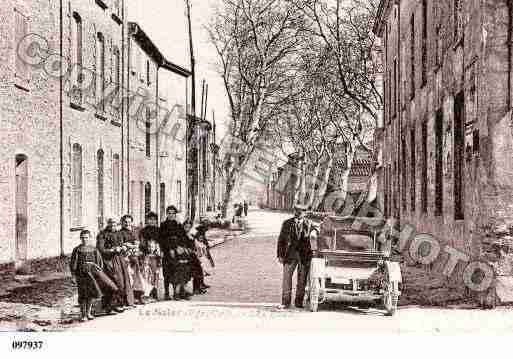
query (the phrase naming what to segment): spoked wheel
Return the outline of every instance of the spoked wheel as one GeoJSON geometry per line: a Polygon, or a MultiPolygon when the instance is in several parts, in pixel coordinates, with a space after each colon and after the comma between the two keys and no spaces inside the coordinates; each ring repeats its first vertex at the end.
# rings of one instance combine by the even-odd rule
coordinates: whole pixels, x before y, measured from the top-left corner
{"type": "Polygon", "coordinates": [[[388,282],[387,281],[385,290],[383,294],[383,305],[387,316],[391,316],[394,315],[397,309],[398,299],[398,292],[397,294],[398,283],[396,282],[388,282]]]}
{"type": "Polygon", "coordinates": [[[319,311],[318,310],[320,292],[320,288],[319,279],[317,278],[311,278],[310,281],[309,294],[308,298],[309,306],[310,311],[315,312],[319,311]]]}

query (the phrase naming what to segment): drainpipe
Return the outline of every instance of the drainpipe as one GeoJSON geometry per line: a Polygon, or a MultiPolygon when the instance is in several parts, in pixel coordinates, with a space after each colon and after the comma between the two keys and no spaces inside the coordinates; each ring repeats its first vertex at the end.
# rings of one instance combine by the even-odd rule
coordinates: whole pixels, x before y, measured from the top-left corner
{"type": "Polygon", "coordinates": [[[125,170],[125,151],[124,144],[125,138],[124,127],[125,123],[124,108],[125,99],[124,92],[125,60],[125,14],[125,2],[126,1],[122,0],[121,4],[122,8],[121,10],[122,20],[122,33],[121,42],[122,44],[120,53],[121,61],[121,69],[117,70],[122,72],[120,78],[121,82],[122,83],[118,84],[119,88],[119,96],[121,96],[121,158],[120,165],[121,163],[120,179],[119,179],[121,186],[120,192],[121,200],[121,213],[124,213],[125,183],[124,168],[125,170]]]}
{"type": "Polygon", "coordinates": [[[127,161],[127,212],[133,215],[131,212],[131,199],[130,162],[130,115],[129,111],[130,107],[130,89],[131,55],[131,39],[130,28],[129,28],[127,37],[128,41],[127,56],[127,93],[126,120],[127,124],[126,126],[127,130],[126,141],[127,155],[126,153],[127,161]]]}
{"type": "MultiPolygon", "coordinates": [[[[64,73],[61,65],[60,72],[60,77],[59,100],[60,104],[59,109],[59,127],[60,137],[59,141],[60,163],[60,175],[59,194],[60,226],[60,256],[62,257],[65,255],[64,250],[64,177],[64,167],[63,160],[64,162],[63,143],[64,139],[63,138],[63,79],[64,73]]],[[[60,37],[60,55],[63,59],[63,0],[60,0],[60,21],[59,25],[60,37]]]]}
{"type": "Polygon", "coordinates": [[[158,110],[159,106],[159,76],[160,64],[157,64],[156,73],[156,124],[157,128],[155,136],[155,145],[156,151],[155,156],[156,160],[155,187],[155,191],[156,197],[155,201],[156,205],[155,212],[160,216],[160,206],[159,199],[160,201],[159,195],[160,189],[159,166],[159,143],[160,125],[158,120],[159,112],[158,110]]]}

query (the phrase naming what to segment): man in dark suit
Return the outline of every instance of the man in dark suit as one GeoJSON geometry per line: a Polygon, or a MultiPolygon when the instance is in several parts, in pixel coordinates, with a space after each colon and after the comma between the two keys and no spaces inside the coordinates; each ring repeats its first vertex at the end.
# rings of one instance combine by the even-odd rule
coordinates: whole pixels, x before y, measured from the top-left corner
{"type": "Polygon", "coordinates": [[[294,205],[295,212],[294,217],[285,221],[282,226],[278,241],[277,250],[277,255],[278,259],[283,265],[282,300],[282,308],[289,308],[291,304],[292,278],[294,271],[298,268],[297,282],[295,302],[295,306],[299,308],[303,308],[303,299],[305,294],[306,280],[312,254],[309,238],[313,228],[311,221],[305,218],[307,207],[300,205],[294,205]]]}

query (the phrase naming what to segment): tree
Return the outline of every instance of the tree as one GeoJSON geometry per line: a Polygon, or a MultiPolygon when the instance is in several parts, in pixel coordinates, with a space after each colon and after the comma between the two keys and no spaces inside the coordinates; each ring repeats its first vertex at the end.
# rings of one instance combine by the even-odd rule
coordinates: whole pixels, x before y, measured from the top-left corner
{"type": "Polygon", "coordinates": [[[270,122],[276,119],[281,113],[280,105],[289,97],[290,82],[294,74],[294,59],[298,46],[301,42],[301,34],[303,30],[303,16],[294,5],[282,0],[223,0],[221,5],[208,29],[211,41],[217,50],[220,72],[228,99],[231,114],[227,144],[230,154],[226,157],[225,170],[224,216],[231,206],[233,190],[252,154],[270,122]]]}
{"type": "Polygon", "coordinates": [[[307,20],[306,30],[324,44],[331,66],[327,67],[330,72],[331,76],[326,76],[326,86],[332,96],[331,98],[342,118],[335,119],[333,123],[344,136],[344,169],[337,181],[340,188],[339,194],[345,201],[349,175],[357,149],[361,148],[372,153],[374,161],[368,189],[362,198],[369,199],[369,194],[375,193],[375,189],[371,187],[377,183],[376,178],[379,169],[377,160],[380,149],[378,142],[372,148],[368,144],[374,135],[374,130],[378,128],[383,101],[380,84],[382,71],[379,63],[374,56],[377,50],[372,27],[378,4],[378,0],[290,0],[304,15],[307,20]]]}

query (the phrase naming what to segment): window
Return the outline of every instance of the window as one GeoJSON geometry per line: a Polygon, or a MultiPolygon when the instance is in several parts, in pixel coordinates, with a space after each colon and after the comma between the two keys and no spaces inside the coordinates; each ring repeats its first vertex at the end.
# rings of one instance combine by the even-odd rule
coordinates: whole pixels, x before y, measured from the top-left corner
{"type": "Polygon", "coordinates": [[[71,226],[74,228],[80,227],[82,224],[82,186],[83,182],[82,163],[82,147],[78,144],[74,143],[72,149],[72,157],[71,190],[71,226]]]}
{"type": "Polygon", "coordinates": [[[145,133],[146,137],[145,141],[146,155],[147,157],[151,157],[151,126],[150,117],[151,113],[149,108],[146,108],[146,123],[145,121],[146,129],[145,133]]]}
{"type": "Polygon", "coordinates": [[[82,89],[80,85],[83,80],[83,69],[82,71],[83,63],[83,40],[82,19],[78,13],[74,12],[73,15],[73,25],[72,38],[73,48],[72,53],[73,59],[77,66],[78,70],[77,78],[76,80],[78,85],[74,87],[71,93],[71,102],[81,106],[82,102],[82,89]]]}
{"type": "Polygon", "coordinates": [[[436,49],[435,48],[436,55],[435,53],[436,71],[442,64],[442,45],[441,30],[441,26],[437,24],[436,31],[436,45],[435,43],[436,49]]]}
{"type": "Polygon", "coordinates": [[[146,216],[151,210],[151,184],[148,182],[147,182],[144,187],[144,215],[146,216]]]}
{"type": "Polygon", "coordinates": [[[136,204],[136,182],[134,181],[130,181],[129,196],[129,213],[131,214],[135,214],[136,204]]]}
{"type": "Polygon", "coordinates": [[[105,106],[104,98],[105,86],[106,88],[105,79],[105,41],[104,37],[102,33],[98,33],[98,47],[97,51],[98,57],[98,67],[97,78],[99,78],[98,88],[99,92],[98,91],[99,97],[99,101],[98,103],[101,111],[105,111],[104,104],[105,106]]]}
{"type": "Polygon", "coordinates": [[[15,239],[16,259],[23,260],[27,260],[28,232],[28,211],[29,201],[28,203],[29,174],[28,157],[23,154],[16,154],[15,159],[15,191],[14,195],[15,201],[15,239]]]}
{"type": "Polygon", "coordinates": [[[410,159],[411,163],[411,173],[410,171],[411,179],[411,184],[410,182],[411,189],[411,193],[410,191],[411,196],[410,201],[411,199],[411,211],[413,215],[416,210],[416,144],[415,127],[410,130],[410,141],[411,145],[410,149],[411,153],[410,159]]]}
{"type": "Polygon", "coordinates": [[[458,43],[461,39],[463,34],[463,22],[462,9],[463,3],[462,5],[462,0],[453,0],[453,11],[454,33],[454,41],[458,43]]]}
{"type": "Polygon", "coordinates": [[[150,64],[149,60],[147,60],[146,65],[146,74],[147,86],[150,86],[151,85],[150,74],[150,64]]]}
{"type": "Polygon", "coordinates": [[[118,154],[114,154],[112,164],[112,172],[113,200],[113,204],[112,208],[116,216],[120,216],[120,158],[118,154]]]}
{"type": "Polygon", "coordinates": [[[104,167],[104,152],[100,149],[97,153],[97,178],[98,200],[98,229],[101,230],[104,225],[104,167]]]}
{"type": "MultiPolygon", "coordinates": [[[[144,216],[145,210],[145,199],[146,201],[145,194],[145,183],[142,181],[140,181],[139,184],[139,221],[140,223],[144,223],[145,215],[144,216]]],[[[151,190],[150,193],[151,195],[151,190]]]]}
{"type": "Polygon", "coordinates": [[[421,195],[421,209],[423,213],[427,213],[427,209],[428,205],[427,200],[428,168],[427,133],[427,121],[424,121],[422,125],[422,169],[421,178],[422,182],[421,195]]]}
{"type": "Polygon", "coordinates": [[[391,123],[392,113],[392,105],[393,107],[392,98],[392,79],[391,72],[389,69],[388,74],[388,113],[389,123],[391,123]]]}
{"type": "Polygon", "coordinates": [[[160,205],[160,218],[162,219],[166,217],[165,213],[166,205],[166,188],[165,183],[161,183],[160,186],[160,192],[159,190],[160,197],[160,201],[159,199],[160,205]]]}
{"type": "Polygon", "coordinates": [[[389,212],[388,205],[389,205],[388,201],[389,195],[388,166],[385,166],[384,169],[384,185],[383,183],[384,191],[384,214],[385,218],[388,218],[389,216],[389,212]]]}
{"type": "Polygon", "coordinates": [[[177,188],[178,204],[178,208],[181,212],[182,208],[182,184],[181,180],[178,180],[177,183],[177,188]]]}
{"type": "Polygon", "coordinates": [[[414,16],[412,13],[410,24],[410,50],[411,72],[410,76],[411,80],[411,90],[410,95],[412,100],[415,96],[415,21],[414,16]]]}
{"type": "Polygon", "coordinates": [[[455,220],[460,220],[464,219],[463,202],[463,185],[462,178],[464,156],[465,152],[464,123],[464,92],[459,92],[456,97],[454,104],[454,150],[453,148],[454,156],[454,203],[455,213],[454,211],[455,220]]]}
{"type": "Polygon", "coordinates": [[[114,72],[113,81],[117,84],[115,85],[121,86],[120,73],[121,64],[120,59],[120,53],[118,48],[116,47],[115,46],[113,51],[114,63],[114,72]]]}
{"type": "Polygon", "coordinates": [[[402,154],[401,165],[401,169],[399,170],[399,174],[402,178],[402,184],[401,197],[402,207],[405,212],[407,208],[406,188],[407,190],[407,168],[406,147],[406,142],[404,138],[402,138],[401,141],[401,145],[402,149],[401,154],[402,154]]]}
{"type": "Polygon", "coordinates": [[[398,76],[398,72],[397,74],[398,68],[397,63],[397,59],[394,59],[394,82],[393,80],[394,92],[393,94],[394,100],[393,106],[394,110],[394,117],[396,116],[398,108],[398,80],[397,82],[398,76]]]}
{"type": "Polygon", "coordinates": [[[436,154],[435,163],[435,216],[443,216],[443,110],[439,109],[436,114],[435,123],[435,150],[436,154]]]}
{"type": "Polygon", "coordinates": [[[427,31],[428,26],[427,25],[428,18],[427,15],[427,0],[422,0],[422,15],[423,19],[422,28],[422,65],[422,77],[421,82],[423,87],[426,83],[427,79],[427,40],[428,42],[427,36],[428,32],[427,31]]]}
{"type": "MultiPolygon", "coordinates": [[[[28,26],[29,18],[22,14],[19,10],[15,9],[15,38],[16,48],[24,38],[29,32],[28,26]]],[[[29,67],[27,63],[25,63],[16,53],[15,60],[15,77],[20,80],[22,84],[27,84],[29,81],[29,67]]]]}

